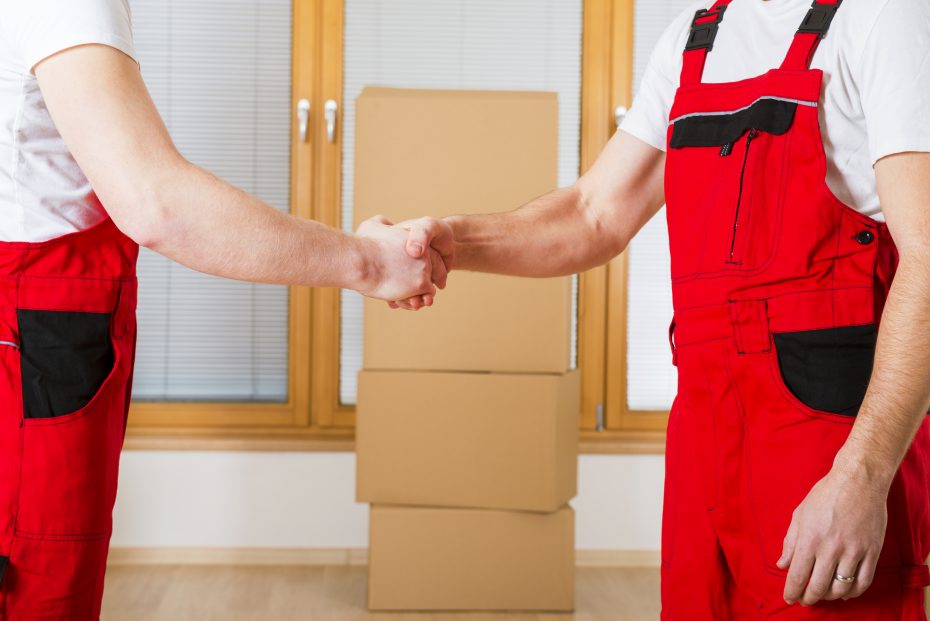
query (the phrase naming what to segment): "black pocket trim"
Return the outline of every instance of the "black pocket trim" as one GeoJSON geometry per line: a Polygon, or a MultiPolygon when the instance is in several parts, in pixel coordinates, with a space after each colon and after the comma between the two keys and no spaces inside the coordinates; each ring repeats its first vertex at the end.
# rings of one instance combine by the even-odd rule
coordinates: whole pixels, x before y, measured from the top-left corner
{"type": "Polygon", "coordinates": [[[17,313],[20,334],[23,405],[25,418],[51,418],[65,415],[78,410],[88,403],[101,387],[114,365],[114,351],[110,336],[111,314],[82,312],[19,309],[17,313]]]}
{"type": "Polygon", "coordinates": [[[815,410],[852,416],[856,415],[862,402],[871,376],[878,329],[874,324],[772,334],[783,383],[797,399],[807,406],[815,410]]]}
{"type": "Polygon", "coordinates": [[[734,142],[746,131],[751,128],[772,134],[779,135],[786,133],[792,125],[798,102],[767,98],[758,100],[746,108],[730,113],[700,114],[685,116],[675,121],[670,142],[670,147],[677,148],[691,146],[720,146],[734,142]]]}

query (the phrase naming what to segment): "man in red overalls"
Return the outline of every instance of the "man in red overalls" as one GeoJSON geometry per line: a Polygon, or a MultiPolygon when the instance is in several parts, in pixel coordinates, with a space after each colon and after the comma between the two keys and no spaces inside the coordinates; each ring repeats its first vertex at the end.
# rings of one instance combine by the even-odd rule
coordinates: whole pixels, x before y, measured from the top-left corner
{"type": "MultiPolygon", "coordinates": [[[[455,268],[534,276],[569,273],[602,263],[622,249],[662,203],[663,178],[671,254],[674,314],[669,336],[680,379],[668,429],[662,548],[662,618],[672,621],[767,619],[888,621],[924,619],[922,588],[930,583],[926,559],[930,551],[930,429],[925,414],[930,404],[930,209],[930,156],[922,151],[929,121],[922,117],[913,128],[917,143],[875,164],[878,191],[889,224],[867,216],[839,199],[827,184],[827,161],[818,113],[824,84],[824,70],[811,68],[811,58],[841,8],[839,0],[819,0],[804,15],[780,66],[738,81],[703,83],[704,64],[732,0],[721,0],[694,15],[684,45],[680,82],[667,116],[665,153],[619,131],[594,166],[572,187],[560,189],[512,213],[402,223],[417,243],[431,242],[455,268]]],[[[925,55],[908,78],[929,89],[925,55]]],[[[899,34],[930,37],[923,24],[899,34]]],[[[930,13],[923,9],[911,17],[930,23],[930,13]]],[[[411,308],[416,299],[394,304],[411,308]]],[[[900,51],[893,40],[881,44],[900,51]]]]}
{"type": "Polygon", "coordinates": [[[355,236],[283,213],[196,167],[177,152],[148,94],[134,58],[127,3],[122,0],[4,2],[0,34],[0,410],[0,621],[89,621],[99,618],[119,459],[129,404],[136,337],[136,259],[140,243],[196,270],[240,280],[352,288],[383,300],[425,294],[427,304],[444,277],[442,262],[410,258],[404,251],[407,235],[373,219],[355,236]]]}

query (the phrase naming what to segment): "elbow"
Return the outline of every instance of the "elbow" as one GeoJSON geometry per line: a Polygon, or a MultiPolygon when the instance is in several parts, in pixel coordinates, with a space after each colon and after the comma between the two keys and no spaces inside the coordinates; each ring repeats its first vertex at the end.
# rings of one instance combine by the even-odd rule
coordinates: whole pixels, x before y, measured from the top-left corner
{"type": "Polygon", "coordinates": [[[629,242],[630,237],[620,224],[610,217],[611,213],[616,210],[616,206],[605,204],[605,200],[594,192],[589,191],[579,182],[572,188],[575,193],[577,208],[586,226],[588,242],[587,247],[597,254],[596,260],[598,264],[606,263],[625,250],[629,242]]]}
{"type": "Polygon", "coordinates": [[[158,191],[136,192],[103,203],[117,228],[127,236],[141,246],[155,250],[162,246],[164,240],[168,237],[167,232],[170,216],[166,202],[160,197],[158,191]]]}

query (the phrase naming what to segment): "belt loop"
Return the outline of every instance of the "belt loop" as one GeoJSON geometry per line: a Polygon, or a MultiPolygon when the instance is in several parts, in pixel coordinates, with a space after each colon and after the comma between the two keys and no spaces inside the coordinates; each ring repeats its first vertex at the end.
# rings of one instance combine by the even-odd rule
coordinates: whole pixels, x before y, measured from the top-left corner
{"type": "Polygon", "coordinates": [[[672,357],[672,364],[677,367],[677,352],[673,336],[676,324],[674,315],[668,327],[668,336],[672,357]]]}
{"type": "Polygon", "coordinates": [[[771,342],[767,314],[766,300],[732,300],[728,302],[730,320],[738,353],[745,354],[768,353],[771,348],[771,342]]]}
{"type": "Polygon", "coordinates": [[[902,569],[902,584],[905,589],[922,588],[930,585],[930,571],[926,564],[907,566],[902,569]]]}

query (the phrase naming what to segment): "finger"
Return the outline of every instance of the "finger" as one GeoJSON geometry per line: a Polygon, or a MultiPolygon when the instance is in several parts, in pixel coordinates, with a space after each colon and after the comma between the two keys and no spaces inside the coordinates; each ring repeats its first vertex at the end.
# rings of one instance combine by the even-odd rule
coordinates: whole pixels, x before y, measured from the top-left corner
{"type": "Polygon", "coordinates": [[[393,301],[388,301],[387,304],[391,309],[396,309],[400,308],[399,304],[397,302],[393,301]]]}
{"type": "Polygon", "coordinates": [[[362,232],[377,225],[392,225],[391,221],[384,216],[379,214],[371,217],[361,222],[357,229],[357,232],[362,232]]]}
{"type": "Polygon", "coordinates": [[[787,575],[784,596],[786,603],[791,604],[795,603],[803,594],[809,580],[814,563],[815,558],[813,554],[810,550],[810,546],[805,546],[799,543],[795,548],[794,555],[787,575]]]}
{"type": "Polygon", "coordinates": [[[867,553],[861,561],[855,573],[856,579],[852,585],[852,589],[844,599],[849,599],[861,596],[869,587],[874,579],[875,571],[879,554],[877,551],[867,553]]]}
{"type": "Polygon", "coordinates": [[[816,558],[810,578],[800,601],[802,605],[809,606],[813,605],[822,600],[830,591],[835,575],[837,564],[837,554],[828,552],[816,558]]]}
{"type": "Polygon", "coordinates": [[[444,289],[446,285],[447,281],[448,272],[445,264],[442,260],[439,253],[432,249],[430,250],[431,276],[432,282],[440,289],[444,289]]]}
{"type": "Polygon", "coordinates": [[[406,310],[416,310],[412,306],[410,300],[406,299],[407,300],[400,300],[396,302],[399,308],[406,310]]]}
{"type": "Polygon", "coordinates": [[[424,294],[422,297],[423,307],[431,307],[434,302],[434,295],[430,294],[424,294]]]}
{"type": "Polygon", "coordinates": [[[454,241],[451,235],[448,225],[441,221],[430,217],[405,222],[400,225],[410,230],[410,241],[421,244],[423,248],[431,247],[439,253],[445,263],[449,264],[454,248],[454,241]]]}
{"type": "Polygon", "coordinates": [[[861,558],[857,554],[848,553],[843,555],[838,562],[833,581],[829,592],[823,599],[830,600],[843,599],[847,598],[854,588],[855,582],[847,583],[836,579],[836,575],[840,575],[846,577],[856,577],[861,558]]]}
{"type": "Polygon", "coordinates": [[[793,517],[783,543],[783,551],[781,556],[776,563],[779,568],[785,570],[790,567],[796,544],[798,528],[796,519],[793,517]]]}

